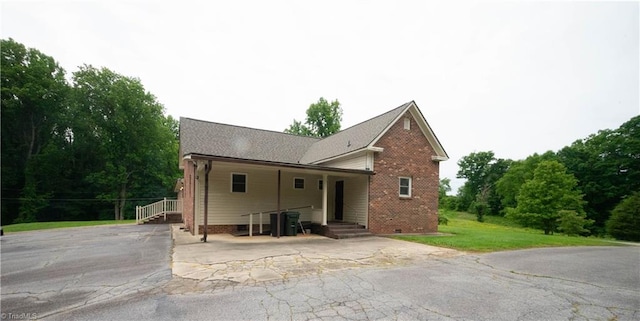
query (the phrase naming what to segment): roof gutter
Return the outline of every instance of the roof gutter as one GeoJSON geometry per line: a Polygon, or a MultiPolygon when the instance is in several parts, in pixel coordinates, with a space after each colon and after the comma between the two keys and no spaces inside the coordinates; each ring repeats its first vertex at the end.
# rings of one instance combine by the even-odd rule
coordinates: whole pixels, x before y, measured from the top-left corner
{"type": "Polygon", "coordinates": [[[380,147],[372,146],[366,146],[362,148],[361,148],[328,158],[318,160],[313,162],[313,164],[323,163],[333,161],[341,158],[345,158],[350,156],[355,155],[364,151],[378,152],[379,153],[384,151],[384,148],[380,147]]]}
{"type": "Polygon", "coordinates": [[[261,165],[279,167],[298,169],[305,169],[322,171],[327,172],[358,174],[372,175],[376,174],[372,171],[368,170],[346,169],[310,164],[297,164],[281,162],[276,162],[260,160],[255,160],[238,158],[197,154],[189,154],[184,156],[184,159],[197,159],[224,162],[246,164],[261,165]]]}

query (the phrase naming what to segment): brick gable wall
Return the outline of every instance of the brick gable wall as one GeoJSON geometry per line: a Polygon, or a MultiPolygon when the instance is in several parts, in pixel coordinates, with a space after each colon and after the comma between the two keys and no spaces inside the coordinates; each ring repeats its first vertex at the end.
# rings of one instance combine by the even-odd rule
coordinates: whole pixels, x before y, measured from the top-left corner
{"type": "Polygon", "coordinates": [[[384,151],[375,155],[374,168],[376,175],[371,176],[369,195],[369,230],[374,233],[381,234],[406,233],[437,233],[438,205],[439,163],[431,160],[431,156],[436,154],[410,113],[408,112],[397,121],[377,143],[375,147],[383,147],[384,151]],[[412,177],[412,189],[410,198],[400,198],[399,193],[399,177],[412,177]],[[410,130],[404,130],[404,121],[406,117],[410,117],[410,130]]]}

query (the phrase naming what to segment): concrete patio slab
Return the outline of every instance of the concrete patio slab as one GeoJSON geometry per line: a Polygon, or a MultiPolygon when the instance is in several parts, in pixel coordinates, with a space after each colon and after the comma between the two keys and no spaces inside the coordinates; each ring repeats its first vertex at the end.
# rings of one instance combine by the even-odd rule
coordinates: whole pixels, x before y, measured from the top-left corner
{"type": "Polygon", "coordinates": [[[465,254],[455,250],[446,249],[381,237],[371,237],[337,240],[317,235],[301,235],[277,238],[269,236],[237,237],[227,234],[217,234],[209,235],[206,244],[200,240],[201,236],[195,236],[180,229],[180,225],[175,225],[171,227],[174,242],[172,266],[173,275],[194,280],[221,280],[233,282],[237,284],[253,284],[259,282],[279,280],[306,275],[327,273],[333,271],[371,267],[388,267],[408,264],[414,261],[430,259],[437,257],[451,257],[465,254]]]}

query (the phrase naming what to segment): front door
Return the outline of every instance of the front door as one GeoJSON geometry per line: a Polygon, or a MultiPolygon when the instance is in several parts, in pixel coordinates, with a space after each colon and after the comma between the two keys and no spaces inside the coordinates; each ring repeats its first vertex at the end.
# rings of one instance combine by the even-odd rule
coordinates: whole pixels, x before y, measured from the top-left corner
{"type": "Polygon", "coordinates": [[[344,187],[344,181],[336,181],[335,190],[335,214],[334,219],[337,220],[343,220],[343,215],[344,187]]]}

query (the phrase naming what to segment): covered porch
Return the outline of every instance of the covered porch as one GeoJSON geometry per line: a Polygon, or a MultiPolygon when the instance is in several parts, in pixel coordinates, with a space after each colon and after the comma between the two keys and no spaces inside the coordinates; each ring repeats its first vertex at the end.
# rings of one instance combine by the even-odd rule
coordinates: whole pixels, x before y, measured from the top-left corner
{"type": "MultiPolygon", "coordinates": [[[[368,196],[370,171],[354,170],[303,165],[297,166],[289,164],[267,164],[245,161],[212,159],[194,160],[193,183],[194,192],[192,232],[205,235],[222,233],[237,234],[242,231],[251,236],[275,230],[275,236],[284,235],[271,227],[270,214],[285,211],[300,212],[299,222],[305,225],[299,229],[309,228],[316,234],[326,235],[332,223],[366,229],[368,225],[368,196]]],[[[189,215],[189,210],[185,208],[185,215],[189,215]]],[[[185,176],[185,185],[189,179],[185,176]]]]}

